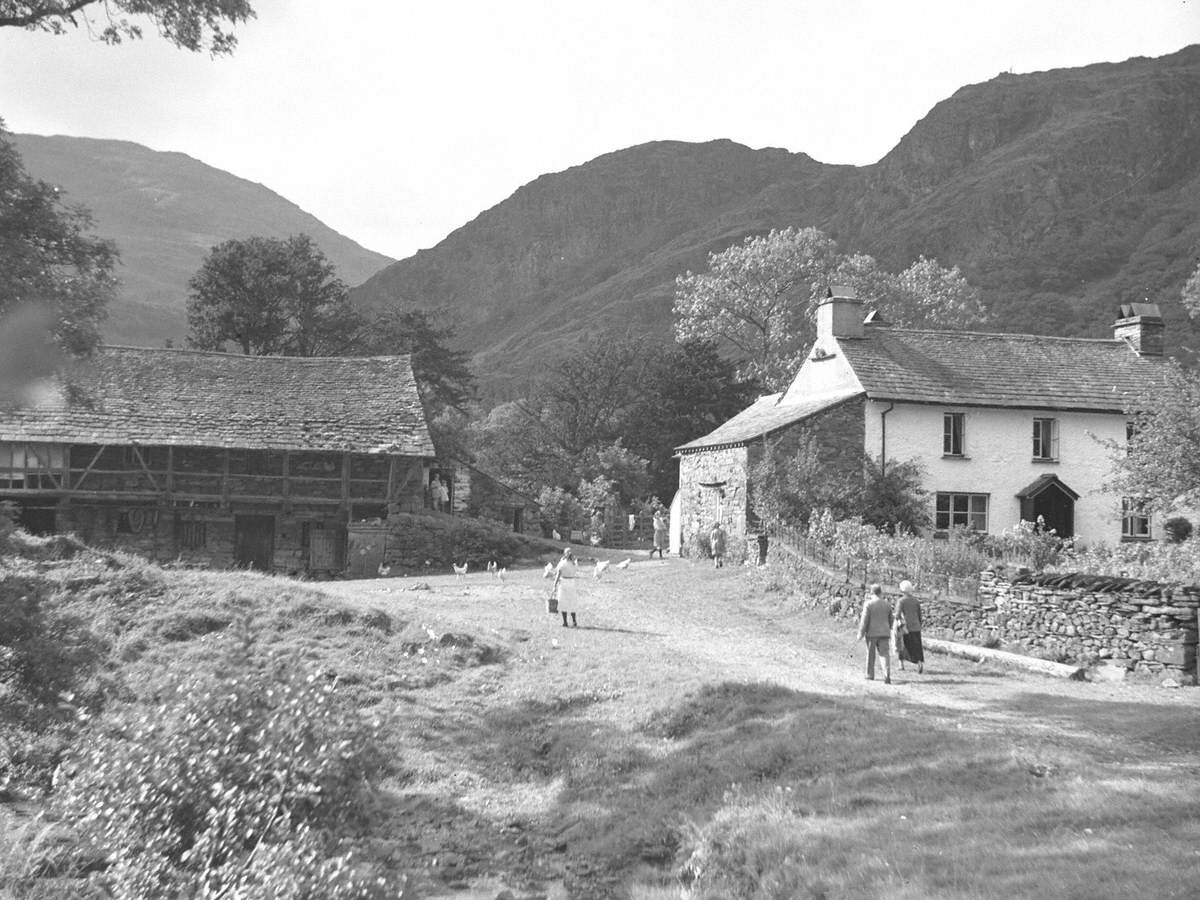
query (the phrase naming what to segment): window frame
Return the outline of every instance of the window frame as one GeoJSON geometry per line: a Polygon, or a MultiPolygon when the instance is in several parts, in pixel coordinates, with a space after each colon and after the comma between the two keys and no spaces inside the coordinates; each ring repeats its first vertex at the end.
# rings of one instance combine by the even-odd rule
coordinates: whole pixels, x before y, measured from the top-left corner
{"type": "Polygon", "coordinates": [[[987,534],[990,523],[990,493],[951,491],[937,491],[934,498],[934,533],[945,534],[958,525],[967,527],[974,533],[987,534]],[[964,509],[956,509],[960,498],[964,509]],[[982,522],[982,528],[978,527],[978,522],[982,522]],[[964,521],[956,521],[960,516],[964,521]],[[943,500],[946,507],[943,511],[943,500]]]}
{"type": "Polygon", "coordinates": [[[943,457],[950,458],[965,458],[965,413],[959,412],[943,412],[943,457]]]}
{"type": "Polygon", "coordinates": [[[1152,520],[1151,514],[1143,509],[1144,502],[1130,497],[1123,497],[1121,501],[1121,541],[1153,541],[1152,520]]]}
{"type": "Polygon", "coordinates": [[[1038,462],[1057,462],[1059,458],[1059,429],[1057,417],[1034,417],[1033,422],[1033,433],[1032,460],[1038,462]],[[1048,430],[1048,435],[1044,433],[1039,434],[1039,430],[1044,432],[1048,430]],[[1039,443],[1041,451],[1039,454],[1039,443]]]}

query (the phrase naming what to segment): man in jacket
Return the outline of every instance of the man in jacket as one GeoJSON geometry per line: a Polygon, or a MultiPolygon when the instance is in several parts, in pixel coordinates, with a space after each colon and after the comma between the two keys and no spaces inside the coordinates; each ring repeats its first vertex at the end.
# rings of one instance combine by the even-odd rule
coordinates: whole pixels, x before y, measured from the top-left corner
{"type": "Polygon", "coordinates": [[[867,680],[874,680],[876,654],[881,654],[885,667],[885,684],[890,684],[891,662],[889,649],[890,633],[890,610],[887,602],[882,595],[882,587],[878,584],[872,584],[861,612],[858,634],[858,639],[865,639],[867,644],[867,680]]]}

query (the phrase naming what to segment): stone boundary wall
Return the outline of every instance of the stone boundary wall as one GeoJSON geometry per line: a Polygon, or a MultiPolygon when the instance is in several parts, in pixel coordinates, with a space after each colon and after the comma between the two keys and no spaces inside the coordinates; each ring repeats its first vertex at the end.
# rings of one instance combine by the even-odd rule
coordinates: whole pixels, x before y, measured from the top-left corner
{"type": "MultiPolygon", "coordinates": [[[[1145,582],[1136,583],[1141,590],[1059,585],[1071,577],[1021,576],[1009,581],[990,571],[981,574],[978,603],[922,596],[925,635],[974,644],[1085,666],[1107,663],[1154,681],[1171,679],[1180,684],[1197,684],[1197,643],[1200,587],[1174,587],[1145,582]]],[[[865,586],[846,579],[844,571],[832,570],[801,555],[780,542],[772,542],[769,561],[801,591],[801,603],[805,608],[821,609],[838,618],[853,621],[857,619],[865,586]]],[[[1086,582],[1105,582],[1098,578],[1076,578],[1086,582]]],[[[895,585],[886,585],[884,589],[894,593],[895,585]]]]}

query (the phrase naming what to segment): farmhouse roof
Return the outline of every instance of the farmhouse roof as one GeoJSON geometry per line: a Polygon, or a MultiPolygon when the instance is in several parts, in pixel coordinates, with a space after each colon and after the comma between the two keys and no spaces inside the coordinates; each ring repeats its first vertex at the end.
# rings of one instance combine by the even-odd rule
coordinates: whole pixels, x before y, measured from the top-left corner
{"type": "Polygon", "coordinates": [[[408,356],[353,358],[308,358],[253,356],[187,350],[104,347],[72,374],[73,390],[55,383],[39,401],[0,408],[0,441],[231,447],[253,449],[373,452],[431,457],[434,452],[408,356]]]}
{"type": "Polygon", "coordinates": [[[1071,338],[1018,334],[914,330],[868,326],[862,339],[839,341],[839,345],[865,392],[872,399],[944,404],[1121,412],[1138,393],[1162,381],[1161,360],[1138,355],[1123,340],[1071,338]]]}
{"type": "Polygon", "coordinates": [[[719,446],[736,446],[786,427],[839,404],[861,393],[856,391],[796,402],[781,403],[783,392],[762,397],[749,407],[708,434],[676,448],[678,452],[685,453],[702,449],[713,449],[719,446]]]}

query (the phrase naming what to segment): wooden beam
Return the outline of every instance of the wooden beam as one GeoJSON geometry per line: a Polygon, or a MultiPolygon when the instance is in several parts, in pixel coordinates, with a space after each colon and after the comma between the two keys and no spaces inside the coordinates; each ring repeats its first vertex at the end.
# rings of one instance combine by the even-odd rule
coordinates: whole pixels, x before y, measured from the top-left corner
{"type": "Polygon", "coordinates": [[[93,458],[79,478],[71,488],[72,491],[77,491],[87,476],[92,470],[107,446],[108,445],[100,445],[93,458]]]}
{"type": "Polygon", "coordinates": [[[342,477],[341,502],[349,507],[350,501],[350,488],[351,458],[349,452],[342,454],[342,477]]]}
{"type": "Polygon", "coordinates": [[[221,503],[222,507],[229,508],[229,488],[230,466],[230,453],[228,448],[222,450],[221,496],[221,503]]]}
{"type": "Polygon", "coordinates": [[[1085,673],[1085,668],[999,650],[932,638],[924,638],[922,643],[926,649],[979,662],[989,661],[1016,667],[1046,675],[1072,680],[1083,680],[1085,673]]]}
{"type": "Polygon", "coordinates": [[[132,448],[135,458],[144,472],[147,476],[152,486],[157,492],[160,488],[157,481],[147,465],[140,451],[140,447],[136,444],[132,444],[132,448]]]}
{"type": "Polygon", "coordinates": [[[283,510],[285,514],[291,514],[292,510],[292,503],[290,497],[290,452],[285,449],[282,453],[282,484],[283,510]]]}
{"type": "Polygon", "coordinates": [[[166,498],[169,502],[174,491],[174,446],[168,444],[167,451],[166,494],[166,498]]]}

